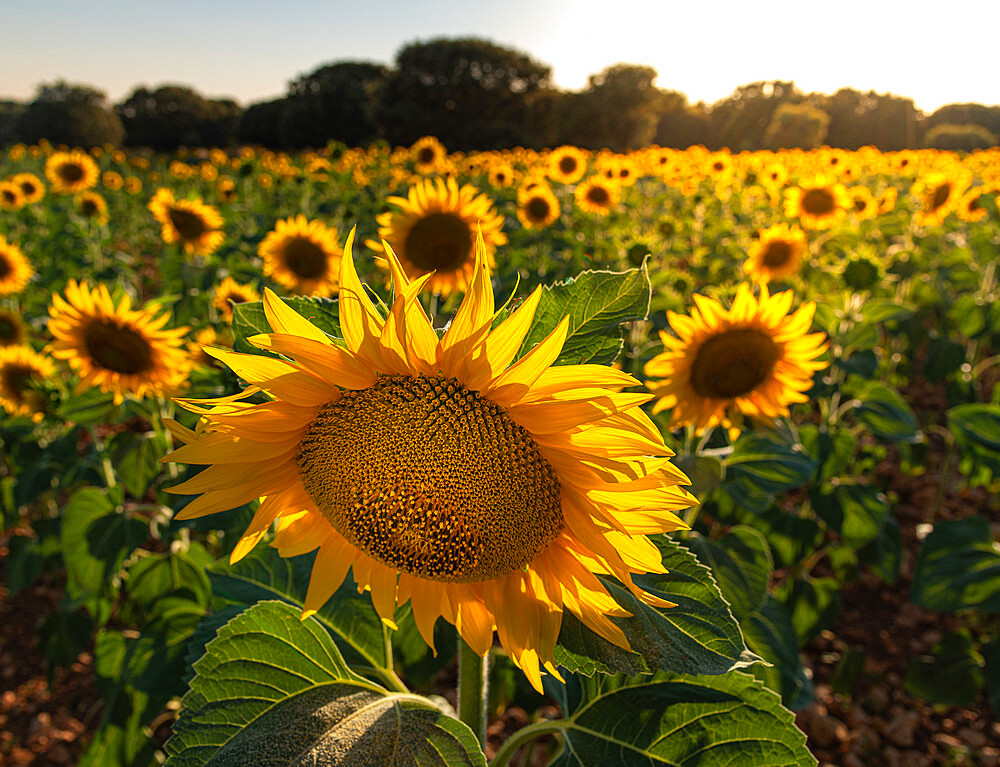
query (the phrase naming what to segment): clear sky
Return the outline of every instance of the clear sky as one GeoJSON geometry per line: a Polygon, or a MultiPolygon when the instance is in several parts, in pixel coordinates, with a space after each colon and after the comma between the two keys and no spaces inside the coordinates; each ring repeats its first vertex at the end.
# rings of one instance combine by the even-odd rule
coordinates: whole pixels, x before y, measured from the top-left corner
{"type": "Polygon", "coordinates": [[[230,96],[243,104],[283,95],[288,81],[325,63],[344,60],[367,60],[391,65],[397,51],[406,43],[438,37],[477,36],[520,50],[551,66],[556,86],[575,90],[586,86],[587,76],[617,62],[647,64],[659,71],[658,87],[683,91],[691,101],[722,99],[743,83],[768,79],[793,80],[801,90],[831,93],[842,86],[908,96],[927,113],[944,104],[969,101],[1000,105],[1000,58],[997,54],[1000,0],[953,0],[945,3],[920,0],[830,0],[818,3],[754,0],[508,0],[488,3],[433,0],[305,0],[285,3],[263,0],[0,0],[0,98],[30,100],[38,84],[58,79],[94,85],[119,101],[138,85],[186,83],[209,96],[230,96]]]}

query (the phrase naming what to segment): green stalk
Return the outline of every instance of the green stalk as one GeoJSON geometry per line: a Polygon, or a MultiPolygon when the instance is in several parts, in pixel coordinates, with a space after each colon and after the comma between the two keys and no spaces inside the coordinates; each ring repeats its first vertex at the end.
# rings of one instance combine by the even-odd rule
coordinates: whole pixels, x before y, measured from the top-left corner
{"type": "Polygon", "coordinates": [[[458,642],[458,711],[459,719],[471,728],[481,745],[485,750],[487,721],[488,695],[489,653],[484,657],[478,655],[460,636],[458,642]]]}
{"type": "Polygon", "coordinates": [[[562,732],[568,720],[538,721],[537,722],[520,729],[516,732],[503,743],[490,763],[490,767],[506,767],[518,749],[524,744],[537,738],[542,735],[551,733],[562,732]]]}

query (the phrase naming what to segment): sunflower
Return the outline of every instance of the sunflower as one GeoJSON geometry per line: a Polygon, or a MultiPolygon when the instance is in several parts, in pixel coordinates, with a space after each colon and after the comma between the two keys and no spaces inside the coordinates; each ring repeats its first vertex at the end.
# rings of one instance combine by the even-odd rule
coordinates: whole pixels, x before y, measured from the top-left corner
{"type": "Polygon", "coordinates": [[[861,219],[866,219],[875,217],[879,211],[879,202],[868,188],[862,185],[857,185],[847,189],[848,198],[852,215],[861,219]]]}
{"type": "Polygon", "coordinates": [[[594,176],[578,185],[574,191],[574,196],[578,207],[583,211],[603,216],[607,216],[620,200],[620,189],[619,185],[599,176],[594,176]]]}
{"type": "Polygon", "coordinates": [[[194,365],[204,367],[215,367],[219,365],[218,361],[206,351],[206,347],[222,347],[228,349],[232,349],[232,342],[226,343],[210,325],[195,331],[193,339],[185,345],[194,365]]]}
{"type": "Polygon", "coordinates": [[[251,285],[242,285],[238,283],[231,277],[225,277],[213,293],[212,304],[218,310],[227,324],[232,322],[235,304],[244,303],[255,303],[261,301],[259,292],[251,285]]]}
{"type": "Polygon", "coordinates": [[[520,191],[518,197],[518,207],[517,216],[523,226],[530,229],[540,229],[548,226],[558,219],[560,212],[559,202],[550,189],[544,185],[536,185],[529,191],[520,191]]]}
{"type": "Polygon", "coordinates": [[[29,346],[7,346],[0,348],[0,407],[13,417],[26,416],[36,421],[42,420],[49,399],[40,387],[44,382],[53,378],[56,367],[50,358],[34,351],[29,346]]]}
{"type": "Polygon", "coordinates": [[[26,329],[20,313],[5,309],[0,308],[0,347],[13,346],[24,344],[26,337],[26,329]]]}
{"type": "Polygon", "coordinates": [[[494,328],[495,306],[483,240],[478,238],[471,286],[447,331],[439,338],[416,297],[431,276],[411,282],[389,246],[385,250],[396,293],[389,315],[383,319],[360,282],[351,255],[352,232],[341,263],[339,307],[343,341],[332,339],[266,290],[263,306],[274,333],[251,337],[251,343],[292,360],[209,350],[251,385],[241,394],[217,400],[178,399],[179,404],[206,417],[197,433],[171,423],[173,434],[186,443],[163,460],[212,465],[171,492],[201,495],[177,514],[178,520],[199,517],[265,497],[231,558],[240,559],[277,523],[274,543],[283,557],[318,550],[304,604],[304,616],[320,610],[351,570],[359,589],[369,589],[377,613],[391,627],[395,607],[410,601],[418,632],[432,648],[435,621],[443,616],[474,651],[484,656],[492,646],[494,627],[509,656],[541,692],[541,666],[560,679],[554,664],[554,647],[565,608],[607,641],[628,648],[628,639],[610,617],[626,615],[596,575],[615,575],[647,603],[668,604],[640,590],[631,579],[634,573],[663,572],[660,553],[646,536],[686,527],[674,513],[696,502],[680,485],[689,481],[667,461],[671,455],[654,424],[638,407],[648,396],[621,391],[638,383],[624,372],[594,365],[553,366],[567,336],[568,318],[516,363],[513,359],[531,325],[542,291],[538,289],[508,318],[494,328]],[[272,401],[252,405],[243,399],[263,391],[272,401]]]}
{"type": "Polygon", "coordinates": [[[574,184],[582,178],[586,170],[587,164],[586,154],[575,146],[560,146],[548,155],[548,174],[550,179],[563,184],[574,184]]]}
{"type": "Polygon", "coordinates": [[[18,246],[13,243],[9,243],[4,236],[0,234],[0,295],[7,295],[19,292],[25,287],[28,281],[34,275],[34,270],[18,246]]]}
{"type": "Polygon", "coordinates": [[[140,179],[134,176],[129,176],[124,179],[124,189],[129,194],[138,194],[142,189],[142,183],[140,179]]]}
{"type": "Polygon", "coordinates": [[[19,187],[24,197],[24,204],[33,204],[44,198],[45,192],[45,188],[42,182],[35,174],[28,172],[24,172],[13,175],[9,180],[19,187]]]}
{"type": "Polygon", "coordinates": [[[55,152],[47,160],[45,166],[45,175],[49,179],[52,191],[56,193],[75,194],[84,191],[97,183],[99,175],[99,169],[94,160],[87,154],[79,150],[74,150],[70,152],[55,152]]]}
{"type": "Polygon", "coordinates": [[[821,178],[817,178],[802,184],[800,187],[794,187],[785,191],[785,215],[791,218],[799,217],[800,225],[807,229],[828,229],[838,223],[844,216],[851,204],[844,185],[821,178]]]}
{"type": "MultiPolygon", "coordinates": [[[[496,213],[491,199],[472,185],[459,186],[453,179],[428,179],[410,188],[407,198],[394,196],[387,199],[399,209],[381,214],[377,217],[380,238],[387,241],[397,254],[411,280],[432,272],[428,285],[431,291],[445,295],[457,290],[465,290],[472,275],[475,259],[474,245],[476,226],[481,228],[486,246],[486,259],[491,262],[496,247],[508,241],[502,230],[504,218],[496,213]]],[[[380,249],[376,242],[368,241],[369,248],[380,249]]]]}
{"type": "Polygon", "coordinates": [[[106,189],[113,191],[121,189],[124,184],[124,179],[120,173],[110,170],[104,172],[101,177],[102,183],[106,189]]]}
{"type": "Polygon", "coordinates": [[[112,393],[116,404],[123,401],[126,393],[138,397],[166,393],[179,388],[187,376],[191,362],[182,347],[182,339],[189,328],[162,329],[169,319],[168,313],[157,315],[153,309],[132,309],[130,297],[126,296],[116,305],[105,285],[91,290],[86,282],[69,280],[64,297],[53,293],[48,327],[55,339],[51,346],[51,356],[65,360],[81,379],[77,390],[82,391],[95,386],[112,393]]]}
{"type": "Polygon", "coordinates": [[[749,248],[748,258],[744,265],[744,269],[748,277],[759,282],[767,282],[771,280],[779,280],[797,273],[806,250],[807,243],[805,233],[797,226],[780,223],[759,232],[759,239],[749,248]]]}
{"type": "Polygon", "coordinates": [[[755,298],[749,283],[741,283],[729,311],[715,300],[696,294],[690,317],[668,312],[669,324],[678,336],[660,333],[666,350],[645,364],[645,374],[653,379],[646,384],[658,399],[653,408],[654,413],[672,407],[671,426],[691,425],[698,429],[721,425],[728,428],[739,428],[744,415],[761,418],[771,418],[788,414],[788,404],[807,401],[804,393],[811,388],[813,373],[828,366],[817,359],[828,348],[823,333],[808,334],[816,304],[808,303],[789,316],[793,297],[790,290],[770,296],[766,285],[761,285],[759,298],[755,298]]]}
{"type": "Polygon", "coordinates": [[[489,182],[493,187],[500,188],[506,188],[512,186],[516,178],[516,174],[510,163],[501,162],[497,163],[493,163],[489,166],[488,175],[489,182]]]}
{"type": "Polygon", "coordinates": [[[170,188],[159,188],[148,206],[155,218],[162,225],[161,236],[167,244],[178,243],[182,245],[186,254],[210,255],[220,246],[226,235],[220,230],[223,220],[217,209],[202,202],[201,198],[176,200],[170,188]]]}
{"type": "Polygon", "coordinates": [[[106,200],[98,193],[92,191],[88,191],[79,195],[77,199],[77,207],[80,214],[87,218],[95,220],[101,224],[107,223],[109,219],[108,208],[106,200]]]}
{"type": "Polygon", "coordinates": [[[342,250],[338,243],[338,232],[318,221],[309,221],[303,214],[295,217],[278,221],[275,227],[258,246],[258,253],[263,258],[264,274],[286,287],[308,295],[330,296],[337,287],[337,276],[342,250]]]}
{"type": "Polygon", "coordinates": [[[20,187],[10,180],[0,181],[0,210],[18,210],[26,205],[26,199],[20,187]]]}
{"type": "Polygon", "coordinates": [[[920,202],[921,208],[914,213],[914,219],[919,226],[939,226],[956,205],[969,185],[970,178],[963,172],[948,173],[934,172],[916,181],[911,188],[911,194],[920,202]]]}
{"type": "Polygon", "coordinates": [[[429,174],[437,172],[446,164],[447,150],[439,140],[432,136],[426,136],[417,140],[410,148],[409,153],[414,167],[417,172],[423,174],[429,174]]]}
{"type": "Polygon", "coordinates": [[[963,221],[970,222],[979,222],[987,216],[987,210],[982,203],[983,195],[989,190],[984,186],[975,186],[968,190],[962,197],[956,206],[956,213],[963,221]]]}

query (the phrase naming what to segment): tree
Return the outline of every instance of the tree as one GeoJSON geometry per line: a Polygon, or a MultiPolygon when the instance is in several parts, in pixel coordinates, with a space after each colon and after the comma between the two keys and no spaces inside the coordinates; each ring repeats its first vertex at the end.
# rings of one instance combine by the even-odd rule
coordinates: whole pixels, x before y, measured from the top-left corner
{"type": "Polygon", "coordinates": [[[534,97],[550,86],[550,68],[523,53],[477,38],[439,39],[408,44],[396,56],[396,69],[385,78],[379,91],[375,117],[383,136],[394,145],[407,145],[424,135],[435,135],[451,150],[504,148],[535,143],[534,97]]]}
{"type": "Polygon", "coordinates": [[[917,123],[921,116],[911,100],[889,94],[878,94],[873,91],[865,93],[844,87],[829,97],[822,97],[822,107],[831,118],[826,140],[830,146],[854,150],[866,145],[873,145],[884,151],[889,151],[915,147],[917,123]]]}
{"type": "Polygon", "coordinates": [[[63,81],[40,86],[38,94],[21,115],[17,122],[16,133],[18,140],[27,143],[35,143],[44,138],[55,144],[84,147],[100,146],[105,144],[120,145],[125,137],[125,131],[121,121],[111,109],[104,93],[88,86],[69,84],[63,81]]]}
{"type": "Polygon", "coordinates": [[[187,85],[164,85],[152,90],[140,86],[122,103],[115,107],[127,131],[129,146],[149,146],[154,149],[170,151],[182,146],[226,146],[235,143],[242,110],[233,100],[208,100],[187,85]]]}
{"type": "Polygon", "coordinates": [[[18,121],[26,109],[26,105],[22,103],[11,100],[0,100],[0,145],[2,145],[16,141],[17,134],[16,133],[18,121]]]}
{"type": "Polygon", "coordinates": [[[388,69],[381,65],[363,62],[341,62],[321,67],[291,82],[279,131],[284,145],[294,147],[321,147],[332,141],[340,141],[353,146],[368,144],[378,138],[378,128],[372,116],[375,93],[388,73],[388,69]]]}
{"type": "Polygon", "coordinates": [[[788,103],[780,105],[774,113],[764,135],[765,147],[772,149],[797,148],[810,149],[817,148],[822,145],[826,136],[830,119],[824,111],[808,103],[793,104],[788,103]]]}
{"type": "Polygon", "coordinates": [[[652,67],[626,64],[616,64],[589,78],[587,88],[578,94],[571,94],[562,102],[561,121],[563,132],[559,143],[574,143],[586,148],[595,149],[605,147],[621,152],[647,145],[653,140],[659,124],[662,93],[652,85],[658,73],[652,67]]]}
{"type": "Polygon", "coordinates": [[[960,151],[971,151],[993,147],[998,145],[998,136],[983,126],[969,123],[965,124],[954,124],[942,123],[936,125],[927,132],[923,143],[925,147],[947,150],[960,151]]]}
{"type": "Polygon", "coordinates": [[[738,87],[731,96],[714,104],[709,112],[713,136],[705,143],[712,148],[728,147],[734,150],[753,150],[765,148],[766,143],[765,134],[777,109],[785,103],[799,103],[805,98],[796,88],[793,82],[775,81],[759,81],[738,87]]]}
{"type": "Polygon", "coordinates": [[[253,144],[273,148],[284,148],[279,133],[279,127],[283,120],[283,116],[288,104],[288,99],[282,98],[263,102],[252,104],[243,113],[237,132],[238,141],[245,144],[253,144]]]}
{"type": "Polygon", "coordinates": [[[938,109],[926,119],[923,126],[925,131],[929,131],[937,126],[946,124],[955,125],[964,125],[969,124],[983,127],[991,133],[1000,135],[1000,106],[986,106],[976,103],[947,104],[938,109]]]}

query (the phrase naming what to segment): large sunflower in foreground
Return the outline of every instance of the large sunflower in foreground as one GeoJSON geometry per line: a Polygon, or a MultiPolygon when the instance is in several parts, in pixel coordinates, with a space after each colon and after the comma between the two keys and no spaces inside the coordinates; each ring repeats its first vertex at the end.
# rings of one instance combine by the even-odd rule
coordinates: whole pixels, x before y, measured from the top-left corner
{"type": "Polygon", "coordinates": [[[69,280],[64,297],[53,293],[48,329],[55,338],[49,349],[53,357],[67,361],[80,378],[77,391],[95,387],[113,394],[115,403],[121,403],[127,393],[140,398],[149,394],[169,393],[177,389],[186,379],[191,363],[181,344],[188,327],[169,330],[162,328],[169,320],[169,313],[157,315],[153,310],[132,308],[130,297],[124,296],[116,305],[105,285],[90,289],[86,283],[69,280]]]}
{"type": "Polygon", "coordinates": [[[808,229],[829,229],[842,220],[851,204],[845,186],[825,178],[816,178],[785,191],[785,215],[791,218],[798,218],[802,227],[808,229]]]}
{"type": "Polygon", "coordinates": [[[74,194],[84,191],[97,183],[99,176],[99,170],[95,161],[87,154],[79,150],[74,150],[70,152],[56,152],[51,155],[46,162],[44,170],[46,176],[49,180],[53,193],[74,194]]]}
{"type": "Polygon", "coordinates": [[[758,240],[751,246],[744,267],[745,272],[751,279],[761,282],[786,278],[797,273],[802,262],[807,246],[805,233],[796,226],[790,226],[784,223],[780,223],[760,231],[758,240]]]}
{"type": "MultiPolygon", "coordinates": [[[[406,198],[393,196],[387,200],[398,208],[377,216],[380,238],[387,241],[394,250],[408,277],[413,279],[432,272],[427,286],[431,291],[443,294],[466,289],[472,276],[475,262],[475,232],[479,226],[484,237],[486,258],[491,264],[495,248],[508,242],[502,231],[504,218],[496,213],[491,199],[472,185],[458,186],[454,179],[429,179],[411,187],[406,198]]],[[[377,243],[369,241],[368,246],[380,250],[377,243]]]]}
{"type": "Polygon", "coordinates": [[[202,202],[200,198],[190,199],[175,199],[171,189],[159,188],[147,207],[161,225],[161,237],[167,244],[180,243],[187,254],[210,255],[221,245],[225,237],[221,230],[223,220],[217,209],[202,202]]]}
{"type": "Polygon", "coordinates": [[[731,308],[727,310],[717,301],[697,294],[693,296],[696,305],[689,316],[668,312],[668,320],[676,336],[661,331],[660,336],[666,350],[645,365],[645,374],[652,379],[646,384],[658,398],[653,412],[671,409],[671,426],[691,425],[698,429],[719,425],[740,428],[743,416],[771,418],[787,414],[790,403],[808,401],[804,393],[811,388],[813,373],[828,366],[818,359],[827,348],[824,333],[809,333],[816,304],[806,303],[789,316],[793,297],[791,291],[769,295],[766,285],[761,285],[759,298],[755,297],[749,284],[743,283],[739,287],[731,308]]]}
{"type": "Polygon", "coordinates": [[[496,328],[494,294],[480,237],[470,287],[447,331],[439,338],[417,298],[431,276],[411,282],[390,247],[385,248],[396,295],[388,317],[381,316],[360,282],[351,255],[352,232],[341,264],[339,310],[343,341],[330,338],[268,291],[263,306],[274,333],[251,337],[251,343],[291,360],[206,349],[251,384],[242,394],[216,400],[180,399],[179,404],[205,417],[196,433],[171,423],[172,432],[186,443],[164,459],[210,466],[171,491],[201,495],[177,514],[181,520],[230,509],[264,496],[253,520],[232,554],[233,561],[248,553],[276,521],[275,545],[283,557],[318,550],[303,608],[306,615],[321,609],[351,570],[359,589],[369,589],[377,613],[391,625],[395,607],[410,601],[418,631],[432,647],[435,620],[444,616],[477,654],[488,653],[495,628],[507,653],[541,691],[541,665],[555,676],[554,647],[565,608],[606,640],[627,648],[627,638],[610,617],[627,615],[594,574],[616,575],[646,603],[665,605],[633,584],[634,573],[663,572],[660,553],[646,536],[685,527],[674,513],[695,503],[653,423],[639,408],[647,395],[622,391],[639,383],[623,372],[597,365],[553,366],[567,337],[567,319],[518,361],[513,360],[531,325],[541,297],[539,288],[496,328]],[[243,400],[262,391],[272,400],[255,405],[243,400]]]}
{"type": "Polygon", "coordinates": [[[8,242],[4,236],[0,234],[0,295],[7,295],[19,292],[26,286],[34,271],[30,263],[16,244],[8,242]]]}
{"type": "Polygon", "coordinates": [[[302,214],[294,217],[277,221],[275,228],[259,243],[258,252],[262,259],[264,273],[282,285],[307,295],[330,296],[337,288],[337,277],[342,250],[338,243],[338,232],[319,221],[310,221],[302,214]]]}
{"type": "Polygon", "coordinates": [[[44,382],[52,379],[55,369],[52,360],[26,346],[7,346],[0,349],[0,407],[12,416],[26,416],[37,421],[43,417],[48,399],[40,387],[44,382]]]}

